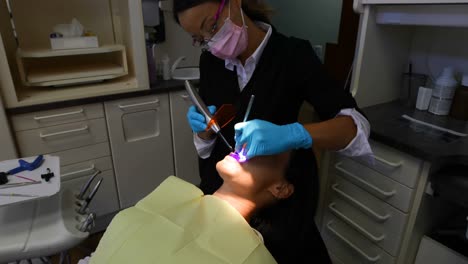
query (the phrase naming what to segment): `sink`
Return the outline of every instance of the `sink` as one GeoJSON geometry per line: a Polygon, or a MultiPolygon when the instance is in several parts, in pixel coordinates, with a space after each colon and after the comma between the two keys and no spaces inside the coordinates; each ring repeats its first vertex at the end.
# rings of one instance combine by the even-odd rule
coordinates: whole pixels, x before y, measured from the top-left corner
{"type": "Polygon", "coordinates": [[[176,80],[198,80],[200,77],[199,67],[181,67],[181,68],[177,68],[173,70],[172,74],[172,78],[176,80]]]}

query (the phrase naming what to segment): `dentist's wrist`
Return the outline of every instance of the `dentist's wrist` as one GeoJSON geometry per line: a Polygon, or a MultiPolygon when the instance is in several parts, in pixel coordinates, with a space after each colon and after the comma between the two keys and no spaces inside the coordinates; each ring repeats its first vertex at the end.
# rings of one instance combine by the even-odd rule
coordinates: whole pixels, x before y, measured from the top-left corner
{"type": "Polygon", "coordinates": [[[305,149],[313,147],[312,146],[313,140],[310,134],[305,128],[302,124],[301,124],[297,122],[292,124],[287,125],[289,130],[288,133],[290,138],[293,142],[292,144],[293,148],[297,149],[301,148],[305,149]]]}
{"type": "Polygon", "coordinates": [[[197,133],[198,137],[199,137],[204,140],[211,140],[215,138],[216,136],[216,134],[211,130],[207,131],[197,133]]]}

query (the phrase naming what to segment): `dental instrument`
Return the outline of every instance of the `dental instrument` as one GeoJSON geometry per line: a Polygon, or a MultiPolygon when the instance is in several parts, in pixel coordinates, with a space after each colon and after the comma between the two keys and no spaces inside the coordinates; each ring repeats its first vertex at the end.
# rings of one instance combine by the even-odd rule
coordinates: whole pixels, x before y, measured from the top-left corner
{"type": "Polygon", "coordinates": [[[78,211],[79,214],[84,214],[86,213],[86,209],[90,206],[89,205],[97,192],[103,180],[103,178],[101,178],[97,183],[91,192],[88,196],[84,201],[84,202],[81,206],[78,211]]]}
{"type": "Polygon", "coordinates": [[[243,122],[246,122],[250,113],[252,105],[253,105],[253,102],[255,98],[255,95],[251,95],[251,97],[248,104],[246,112],[244,117],[243,122]]]}
{"type": "Polygon", "coordinates": [[[80,191],[77,196],[77,199],[82,200],[83,200],[86,192],[90,186],[91,183],[97,175],[101,173],[100,169],[99,171],[98,169],[87,181],[81,188],[80,191]]]}
{"type": "MultiPolygon", "coordinates": [[[[244,145],[240,151],[240,152],[235,151],[229,155],[234,158],[239,162],[244,162],[247,160],[245,155],[243,155],[243,153],[245,149],[246,146],[244,145]]],[[[245,122],[247,121],[253,104],[255,97],[255,95],[251,95],[251,97],[248,104],[246,112],[244,117],[243,122],[245,122]]]]}
{"type": "Polygon", "coordinates": [[[96,216],[96,214],[94,213],[90,213],[86,218],[80,225],[79,230],[82,232],[88,232],[90,228],[92,228],[95,222],[96,216]]]}
{"type": "Polygon", "coordinates": [[[0,189],[4,189],[16,187],[23,186],[31,185],[36,184],[41,184],[41,181],[36,181],[32,182],[25,182],[15,183],[0,185],[0,189]]]}
{"type": "Polygon", "coordinates": [[[33,162],[28,162],[22,159],[19,160],[19,167],[13,169],[7,172],[8,175],[12,175],[26,170],[31,171],[36,169],[41,166],[44,160],[43,155],[39,155],[33,162]]]}
{"type": "Polygon", "coordinates": [[[232,146],[231,146],[222,134],[220,130],[221,130],[221,128],[213,117],[203,101],[200,97],[198,93],[192,85],[189,80],[185,80],[185,87],[193,103],[197,108],[204,116],[206,120],[208,129],[210,129],[214,131],[223,141],[230,150],[232,153],[234,150],[232,146]]]}
{"type": "Polygon", "coordinates": [[[15,193],[0,193],[0,197],[39,197],[36,195],[23,194],[15,193]]]}

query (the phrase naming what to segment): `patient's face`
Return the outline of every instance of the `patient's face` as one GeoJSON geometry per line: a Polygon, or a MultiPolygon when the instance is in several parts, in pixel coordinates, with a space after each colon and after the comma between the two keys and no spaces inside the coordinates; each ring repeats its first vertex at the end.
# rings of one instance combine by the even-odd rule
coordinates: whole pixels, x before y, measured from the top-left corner
{"type": "Polygon", "coordinates": [[[289,153],[285,153],[281,154],[268,156],[257,156],[245,162],[240,163],[234,158],[228,155],[222,160],[217,163],[216,168],[221,177],[224,181],[224,183],[229,185],[233,190],[235,192],[242,195],[247,195],[263,191],[279,181],[285,181],[284,177],[289,158],[289,153]]]}

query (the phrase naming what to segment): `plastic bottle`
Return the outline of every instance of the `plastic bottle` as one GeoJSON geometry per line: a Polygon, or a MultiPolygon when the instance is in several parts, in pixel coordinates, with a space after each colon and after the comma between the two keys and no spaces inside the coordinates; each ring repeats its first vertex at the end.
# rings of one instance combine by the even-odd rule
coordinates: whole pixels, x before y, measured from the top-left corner
{"type": "Polygon", "coordinates": [[[464,74],[462,81],[462,85],[456,89],[451,108],[450,115],[451,116],[457,119],[468,121],[468,74],[466,74],[465,76],[464,74]]]}
{"type": "Polygon", "coordinates": [[[147,42],[146,46],[147,62],[148,66],[148,70],[150,85],[154,85],[156,83],[157,79],[157,72],[155,60],[155,55],[154,51],[155,51],[154,44],[147,42]]]}
{"type": "Polygon", "coordinates": [[[164,80],[169,80],[171,79],[171,75],[170,62],[169,56],[166,54],[165,54],[162,59],[163,77],[164,80]]]}
{"type": "Polygon", "coordinates": [[[453,68],[449,67],[446,67],[435,83],[429,108],[429,112],[438,115],[448,115],[450,111],[451,106],[454,94],[458,84],[457,80],[455,79],[454,72],[453,68]]]}

